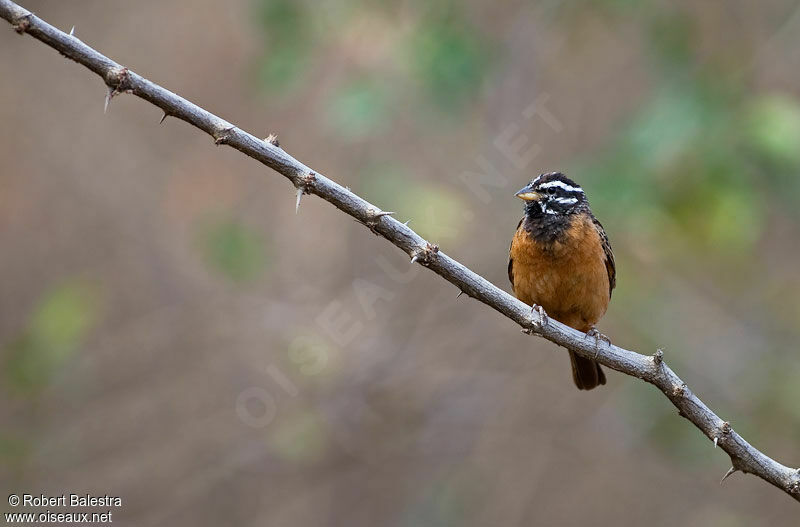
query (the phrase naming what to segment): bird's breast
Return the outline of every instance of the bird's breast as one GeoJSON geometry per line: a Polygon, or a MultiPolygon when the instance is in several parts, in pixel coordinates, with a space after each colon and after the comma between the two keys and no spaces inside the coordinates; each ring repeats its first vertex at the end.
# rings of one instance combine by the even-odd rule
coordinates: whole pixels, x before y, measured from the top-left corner
{"type": "Polygon", "coordinates": [[[513,261],[513,286],[516,296],[525,303],[541,305],[551,317],[579,330],[586,331],[598,321],[605,312],[609,301],[609,279],[605,264],[605,259],[600,237],[590,219],[577,214],[559,236],[549,243],[538,242],[526,228],[526,221],[522,222],[512,241],[511,254],[513,261]]]}

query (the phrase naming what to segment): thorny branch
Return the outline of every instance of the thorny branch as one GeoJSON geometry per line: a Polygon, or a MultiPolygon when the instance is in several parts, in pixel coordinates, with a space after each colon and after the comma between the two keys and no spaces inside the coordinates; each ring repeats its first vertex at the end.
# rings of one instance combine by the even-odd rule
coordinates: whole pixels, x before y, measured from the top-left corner
{"type": "Polygon", "coordinates": [[[30,35],[98,74],[107,86],[106,107],[113,97],[121,93],[131,93],[157,106],[168,116],[183,120],[211,135],[217,145],[228,145],[261,162],[289,179],[297,189],[297,206],[303,194],[314,194],[329,202],[402,250],[415,262],[428,268],[456,286],[462,292],[494,309],[514,321],[526,330],[615,370],[655,385],[679,409],[679,414],[690,421],[731,457],[732,466],[723,480],[736,471],[754,474],[800,501],[800,470],[782,465],[750,445],[725,421],[708,408],[665,363],[660,350],[650,357],[612,345],[600,344],[591,338],[554,320],[550,320],[450,257],[436,246],[423,239],[407,226],[345,188],[296,160],[282,149],[274,135],[262,140],[120,65],[85,44],[73,35],[62,32],[9,0],[0,0],[0,16],[9,22],[17,33],[30,35]]]}

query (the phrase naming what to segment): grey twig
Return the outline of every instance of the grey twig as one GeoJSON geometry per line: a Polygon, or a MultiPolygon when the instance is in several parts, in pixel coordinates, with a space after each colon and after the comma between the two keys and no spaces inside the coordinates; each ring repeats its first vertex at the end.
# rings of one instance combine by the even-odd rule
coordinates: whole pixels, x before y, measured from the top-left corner
{"type": "Polygon", "coordinates": [[[467,294],[499,312],[527,330],[587,358],[591,358],[610,368],[653,384],[678,408],[679,412],[729,455],[736,470],[756,475],[800,501],[800,471],[780,464],[753,447],[704,404],[664,362],[662,352],[649,357],[612,345],[598,347],[584,334],[553,320],[545,321],[543,315],[459,263],[421,237],[406,225],[387,214],[375,213],[381,210],[345,188],[301,163],[280,148],[274,138],[260,139],[118,64],[77,39],[57,29],[9,0],[0,0],[0,16],[9,22],[19,34],[27,33],[99,75],[109,89],[107,102],[119,93],[131,93],[162,109],[165,114],[185,121],[210,135],[218,145],[225,144],[265,164],[290,180],[298,190],[297,198],[305,194],[314,194],[329,202],[402,250],[414,261],[433,271],[467,294]]]}

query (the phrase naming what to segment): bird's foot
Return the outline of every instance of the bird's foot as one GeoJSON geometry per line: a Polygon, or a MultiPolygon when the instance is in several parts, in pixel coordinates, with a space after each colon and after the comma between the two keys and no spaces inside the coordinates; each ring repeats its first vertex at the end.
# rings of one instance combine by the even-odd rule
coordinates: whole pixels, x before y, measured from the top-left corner
{"type": "MultiPolygon", "coordinates": [[[[535,327],[537,324],[540,330],[543,327],[548,325],[549,321],[549,317],[541,306],[534,303],[531,308],[531,316],[533,317],[534,312],[538,314],[540,318],[538,323],[532,320],[531,322],[535,327]]],[[[522,333],[529,335],[533,334],[534,330],[534,327],[529,327],[521,330],[522,333]]]]}
{"type": "Polygon", "coordinates": [[[542,306],[537,304],[533,304],[531,310],[531,315],[535,312],[540,316],[541,322],[542,327],[549,325],[549,318],[542,306]]]}
{"type": "Polygon", "coordinates": [[[595,358],[597,358],[597,354],[599,354],[599,343],[602,339],[609,347],[612,345],[610,338],[605,335],[601,333],[593,326],[586,334],[586,338],[594,337],[595,341],[595,345],[597,349],[596,353],[595,358]]]}

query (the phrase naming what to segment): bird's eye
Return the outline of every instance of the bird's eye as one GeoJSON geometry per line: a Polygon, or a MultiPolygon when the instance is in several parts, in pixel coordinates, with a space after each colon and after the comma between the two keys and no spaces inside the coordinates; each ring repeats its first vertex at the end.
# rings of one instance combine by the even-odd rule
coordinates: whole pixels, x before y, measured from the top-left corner
{"type": "Polygon", "coordinates": [[[547,193],[551,195],[555,194],[556,191],[555,188],[551,187],[547,189],[547,193]]]}

